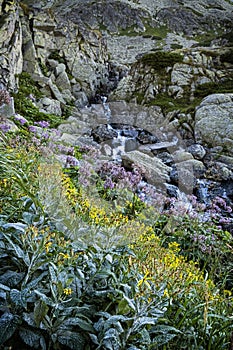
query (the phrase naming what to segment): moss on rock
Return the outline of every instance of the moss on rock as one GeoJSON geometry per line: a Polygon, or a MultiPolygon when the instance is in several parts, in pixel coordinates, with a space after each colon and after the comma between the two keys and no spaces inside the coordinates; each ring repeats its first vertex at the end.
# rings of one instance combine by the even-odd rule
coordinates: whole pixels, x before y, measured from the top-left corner
{"type": "Polygon", "coordinates": [[[144,55],[138,59],[138,63],[141,63],[152,68],[156,70],[159,70],[165,68],[169,66],[173,66],[175,63],[182,62],[183,58],[183,57],[180,53],[172,52],[156,51],[158,52],[149,53],[144,55]]]}
{"type": "Polygon", "coordinates": [[[18,76],[19,82],[19,87],[18,92],[13,94],[15,107],[16,112],[27,118],[27,120],[32,122],[44,120],[49,122],[51,127],[56,127],[64,120],[64,116],[62,117],[52,114],[41,112],[40,111],[33,101],[34,100],[40,99],[43,95],[35,81],[31,77],[29,73],[23,72],[18,76]]]}

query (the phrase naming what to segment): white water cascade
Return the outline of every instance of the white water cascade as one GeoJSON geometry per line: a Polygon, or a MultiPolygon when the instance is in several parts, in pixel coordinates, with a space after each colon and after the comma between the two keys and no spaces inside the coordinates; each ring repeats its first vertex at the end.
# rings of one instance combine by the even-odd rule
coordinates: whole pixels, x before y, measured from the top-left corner
{"type": "Polygon", "coordinates": [[[134,137],[126,136],[122,135],[122,131],[121,129],[113,128],[110,123],[111,117],[111,110],[108,103],[107,102],[107,96],[101,97],[105,115],[108,123],[107,125],[107,129],[110,130],[114,130],[117,134],[117,136],[112,139],[108,144],[111,146],[112,150],[112,159],[118,163],[121,163],[121,156],[123,153],[131,151],[136,149],[138,144],[134,137]]]}

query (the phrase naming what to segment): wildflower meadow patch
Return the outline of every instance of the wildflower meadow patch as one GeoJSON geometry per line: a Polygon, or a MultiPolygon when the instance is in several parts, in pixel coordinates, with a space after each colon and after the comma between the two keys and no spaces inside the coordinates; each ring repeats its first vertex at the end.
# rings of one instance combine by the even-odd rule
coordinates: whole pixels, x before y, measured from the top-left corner
{"type": "Polygon", "coordinates": [[[0,156],[0,301],[1,305],[0,322],[0,349],[112,349],[116,350],[181,349],[230,349],[233,328],[232,269],[233,263],[232,259],[233,245],[231,234],[219,227],[222,218],[220,208],[231,211],[221,198],[214,199],[208,221],[203,219],[202,208],[193,206],[191,212],[179,210],[175,199],[165,198],[150,187],[144,188],[144,194],[137,189],[143,177],[143,169],[134,168],[131,172],[114,164],[101,163],[94,167],[98,162],[95,150],[77,148],[61,144],[56,131],[50,128],[48,121],[30,123],[18,117],[18,131],[13,133],[6,129],[1,129],[0,156]],[[148,201],[149,194],[153,200],[148,201]]]}

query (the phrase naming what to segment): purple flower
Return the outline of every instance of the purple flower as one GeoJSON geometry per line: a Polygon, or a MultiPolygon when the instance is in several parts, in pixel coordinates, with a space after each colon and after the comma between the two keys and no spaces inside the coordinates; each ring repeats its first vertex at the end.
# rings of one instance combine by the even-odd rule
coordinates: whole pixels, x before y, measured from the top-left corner
{"type": "Polygon", "coordinates": [[[49,134],[47,132],[44,132],[41,134],[41,138],[45,139],[43,140],[48,140],[49,138],[49,134]]]}
{"type": "Polygon", "coordinates": [[[0,124],[0,128],[4,133],[8,132],[11,128],[10,125],[4,124],[0,124]]]}
{"type": "Polygon", "coordinates": [[[41,145],[41,141],[36,137],[33,136],[31,139],[31,140],[33,143],[34,144],[37,146],[40,146],[41,145]]]}
{"type": "Polygon", "coordinates": [[[74,157],[69,155],[66,157],[66,166],[68,167],[73,166],[77,166],[79,165],[79,161],[74,157]]]}
{"type": "Polygon", "coordinates": [[[50,123],[46,121],[38,121],[40,122],[36,122],[33,124],[40,126],[40,127],[45,128],[49,127],[50,123]]]}
{"type": "Polygon", "coordinates": [[[19,115],[17,115],[15,116],[15,120],[17,120],[21,125],[25,125],[23,124],[27,123],[27,120],[23,117],[19,115]]]}
{"type": "Polygon", "coordinates": [[[107,189],[113,189],[115,186],[114,182],[109,178],[107,179],[106,180],[104,184],[104,188],[107,189]]]}
{"type": "Polygon", "coordinates": [[[33,133],[36,133],[37,131],[37,127],[35,126],[30,125],[28,128],[29,131],[33,133]]]}

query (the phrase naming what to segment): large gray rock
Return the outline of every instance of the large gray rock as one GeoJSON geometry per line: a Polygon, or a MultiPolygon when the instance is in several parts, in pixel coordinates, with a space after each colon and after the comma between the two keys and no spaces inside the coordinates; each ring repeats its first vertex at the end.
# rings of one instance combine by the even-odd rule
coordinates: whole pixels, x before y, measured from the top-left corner
{"type": "Polygon", "coordinates": [[[1,105],[0,106],[0,117],[7,118],[9,118],[13,116],[14,114],[15,116],[14,102],[13,98],[10,98],[10,99],[9,103],[5,103],[1,105]]]}
{"type": "Polygon", "coordinates": [[[197,108],[195,116],[195,138],[199,143],[204,144],[211,147],[222,146],[225,153],[233,154],[233,93],[229,93],[227,94],[215,94],[207,96],[201,103],[199,107],[197,108]]]}
{"type": "Polygon", "coordinates": [[[60,116],[62,115],[61,105],[59,101],[57,100],[50,99],[46,97],[45,97],[41,99],[39,104],[38,104],[40,107],[40,111],[45,113],[54,114],[60,116]]]}
{"type": "Polygon", "coordinates": [[[145,176],[148,182],[153,185],[158,186],[163,188],[165,183],[170,181],[169,174],[171,168],[164,164],[160,159],[156,157],[152,157],[148,155],[135,150],[124,154],[122,156],[123,164],[127,166],[132,165],[130,164],[135,164],[145,169],[145,176]]]}

